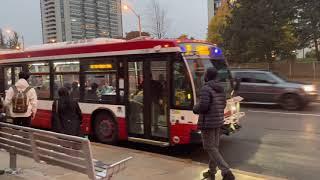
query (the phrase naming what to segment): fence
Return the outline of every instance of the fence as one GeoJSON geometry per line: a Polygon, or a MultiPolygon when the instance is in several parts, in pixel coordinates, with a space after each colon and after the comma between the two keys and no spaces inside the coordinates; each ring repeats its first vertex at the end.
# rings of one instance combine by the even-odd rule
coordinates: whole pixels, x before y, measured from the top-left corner
{"type": "Polygon", "coordinates": [[[250,69],[265,69],[274,71],[286,76],[290,78],[291,79],[307,79],[311,81],[320,81],[320,62],[303,62],[285,61],[283,62],[276,62],[271,64],[265,63],[249,63],[237,64],[233,64],[229,65],[233,68],[250,69]]]}

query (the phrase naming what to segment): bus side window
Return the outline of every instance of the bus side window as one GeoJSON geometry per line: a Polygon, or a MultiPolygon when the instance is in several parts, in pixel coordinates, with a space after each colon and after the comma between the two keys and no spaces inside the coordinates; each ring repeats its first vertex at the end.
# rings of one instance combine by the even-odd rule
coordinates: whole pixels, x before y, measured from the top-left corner
{"type": "Polygon", "coordinates": [[[85,100],[92,101],[98,101],[104,103],[114,103],[116,100],[116,73],[104,74],[98,73],[100,74],[87,74],[86,76],[85,91],[85,100]]]}
{"type": "Polygon", "coordinates": [[[30,73],[29,83],[35,90],[39,99],[46,99],[50,98],[51,94],[50,89],[50,72],[49,63],[45,62],[36,62],[28,64],[28,69],[31,74],[30,73]]]}
{"type": "Polygon", "coordinates": [[[11,79],[12,72],[12,68],[10,67],[5,67],[4,70],[4,90],[8,90],[11,85],[12,87],[12,77],[11,79]]]}
{"type": "Polygon", "coordinates": [[[191,85],[190,78],[183,62],[184,61],[179,61],[181,62],[175,62],[173,65],[173,81],[174,95],[173,102],[174,106],[179,107],[190,108],[192,105],[192,90],[191,85]]]}

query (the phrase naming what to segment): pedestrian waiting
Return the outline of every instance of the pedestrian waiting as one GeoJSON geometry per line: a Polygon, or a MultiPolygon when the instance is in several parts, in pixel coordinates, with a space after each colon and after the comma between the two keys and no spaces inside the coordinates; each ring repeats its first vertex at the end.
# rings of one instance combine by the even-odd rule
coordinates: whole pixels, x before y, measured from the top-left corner
{"type": "Polygon", "coordinates": [[[4,106],[9,109],[9,114],[13,119],[13,124],[23,126],[29,127],[31,126],[31,122],[35,117],[37,110],[37,95],[35,89],[30,86],[28,82],[28,80],[30,76],[28,72],[20,72],[19,75],[19,79],[15,84],[15,85],[11,87],[7,90],[4,102],[4,106]]]}
{"type": "Polygon", "coordinates": [[[212,67],[213,68],[208,68],[205,74],[205,85],[201,88],[200,93],[199,103],[195,105],[194,109],[194,113],[199,115],[198,126],[201,131],[202,135],[203,147],[207,152],[209,156],[209,170],[203,174],[204,178],[207,178],[211,180],[215,180],[215,175],[217,171],[217,166],[221,171],[223,180],[234,180],[235,178],[231,171],[229,166],[225,161],[219,151],[220,133],[220,129],[224,123],[224,110],[226,106],[226,95],[223,88],[217,79],[217,75],[218,73],[216,69],[212,67]]]}
{"type": "Polygon", "coordinates": [[[52,106],[52,129],[54,132],[66,134],[76,136],[81,136],[81,130],[80,126],[82,122],[82,113],[78,103],[74,100],[71,97],[67,88],[63,87],[58,90],[59,99],[54,101],[54,102],[52,106]]]}

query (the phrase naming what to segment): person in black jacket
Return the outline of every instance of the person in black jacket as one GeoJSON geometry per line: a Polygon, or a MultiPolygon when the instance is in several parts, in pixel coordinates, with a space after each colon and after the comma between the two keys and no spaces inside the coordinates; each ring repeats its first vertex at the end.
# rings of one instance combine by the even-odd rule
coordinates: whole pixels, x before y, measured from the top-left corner
{"type": "Polygon", "coordinates": [[[205,74],[205,82],[204,86],[200,90],[200,94],[199,103],[195,105],[193,110],[195,114],[199,114],[198,124],[198,128],[201,130],[202,134],[203,147],[207,152],[209,156],[209,171],[204,173],[203,176],[212,180],[216,179],[215,178],[216,170],[217,166],[222,172],[223,180],[234,180],[235,178],[230,169],[228,164],[225,161],[219,151],[220,129],[224,123],[224,110],[226,106],[226,95],[223,88],[220,84],[217,79],[217,69],[213,68],[208,68],[205,74]]]}
{"type": "Polygon", "coordinates": [[[53,111],[52,120],[52,129],[54,132],[66,134],[76,136],[81,136],[81,130],[80,126],[82,122],[82,113],[80,108],[77,102],[73,100],[70,96],[68,89],[64,87],[63,87],[58,90],[59,100],[55,100],[52,106],[52,113],[53,111]]]}

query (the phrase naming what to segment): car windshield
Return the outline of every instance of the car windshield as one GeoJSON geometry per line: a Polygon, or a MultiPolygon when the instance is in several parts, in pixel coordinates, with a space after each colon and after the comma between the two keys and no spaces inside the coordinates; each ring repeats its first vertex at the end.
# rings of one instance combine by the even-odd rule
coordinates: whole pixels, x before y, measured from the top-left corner
{"type": "Polygon", "coordinates": [[[273,72],[274,76],[277,78],[279,78],[277,79],[283,82],[287,82],[289,80],[287,78],[279,73],[275,72],[273,72]]]}
{"type": "Polygon", "coordinates": [[[195,87],[196,91],[196,94],[198,97],[200,88],[204,85],[204,80],[205,70],[211,67],[215,67],[218,71],[218,78],[221,83],[224,87],[228,98],[232,97],[231,96],[231,93],[233,89],[231,85],[232,83],[231,84],[232,77],[230,72],[224,59],[216,59],[202,58],[198,57],[196,58],[187,58],[187,61],[194,80],[195,87]]]}

